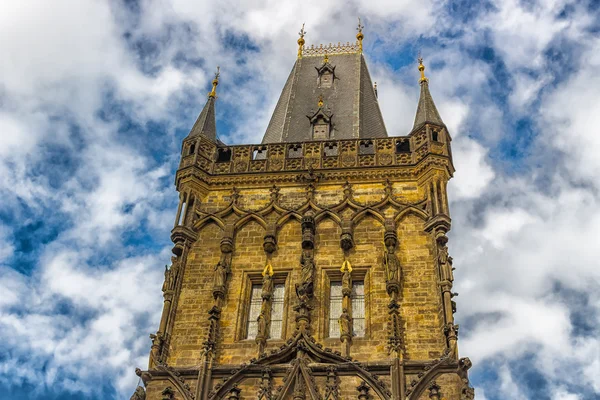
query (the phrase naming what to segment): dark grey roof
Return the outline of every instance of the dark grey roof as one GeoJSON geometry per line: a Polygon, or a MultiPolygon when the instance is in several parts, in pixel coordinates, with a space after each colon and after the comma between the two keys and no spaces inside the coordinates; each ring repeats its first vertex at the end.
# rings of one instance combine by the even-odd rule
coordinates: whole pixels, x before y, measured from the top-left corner
{"type": "Polygon", "coordinates": [[[187,138],[199,135],[203,135],[212,140],[216,142],[216,130],[215,107],[215,97],[209,96],[205,105],[191,130],[187,138]]]}
{"type": "Polygon", "coordinates": [[[440,125],[445,126],[438,112],[431,95],[428,86],[428,80],[424,80],[420,82],[421,87],[420,96],[417,110],[413,127],[413,130],[425,123],[431,123],[440,125]]]}
{"type": "Polygon", "coordinates": [[[332,115],[332,124],[331,139],[369,138],[387,137],[387,132],[364,58],[360,52],[346,54],[334,54],[328,55],[330,65],[335,68],[335,79],[332,88],[319,88],[317,68],[323,66],[325,58],[321,55],[304,57],[297,60],[284,87],[262,141],[263,143],[286,142],[297,142],[313,140],[309,116],[314,115],[318,108],[319,95],[323,97],[323,109],[332,115]]]}

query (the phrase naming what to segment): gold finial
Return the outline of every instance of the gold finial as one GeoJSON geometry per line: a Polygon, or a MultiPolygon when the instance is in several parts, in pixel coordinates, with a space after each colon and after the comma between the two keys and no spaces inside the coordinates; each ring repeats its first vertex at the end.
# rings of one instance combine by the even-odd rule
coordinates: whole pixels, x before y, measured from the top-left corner
{"type": "Polygon", "coordinates": [[[304,36],[306,33],[306,31],[304,29],[305,24],[303,23],[302,27],[299,33],[300,37],[297,42],[299,46],[298,51],[298,58],[300,59],[302,58],[303,48],[303,47],[305,43],[304,36]]]}
{"type": "Polygon", "coordinates": [[[324,64],[327,64],[329,61],[327,52],[325,52],[324,61],[323,59],[324,64]]]}
{"type": "Polygon", "coordinates": [[[269,263],[268,262],[263,270],[262,275],[262,276],[269,275],[269,276],[273,276],[274,273],[272,265],[269,263]]]}
{"type": "Polygon", "coordinates": [[[419,55],[418,59],[419,65],[418,70],[420,71],[421,77],[419,81],[419,83],[426,82],[429,80],[426,78],[424,73],[425,67],[423,64],[423,58],[419,55]]]}
{"type": "Polygon", "coordinates": [[[352,267],[349,261],[347,260],[345,260],[342,265],[340,269],[340,272],[344,272],[349,271],[347,272],[352,272],[352,267]]]}
{"type": "Polygon", "coordinates": [[[361,25],[360,17],[358,17],[358,25],[357,29],[358,33],[357,33],[356,37],[358,41],[359,47],[360,52],[362,53],[363,49],[362,40],[363,42],[364,34],[363,35],[362,30],[364,27],[365,26],[361,25]]]}
{"type": "Polygon", "coordinates": [[[220,67],[218,65],[217,67],[217,72],[215,73],[215,77],[212,82],[212,89],[210,93],[208,95],[209,97],[214,98],[216,97],[216,88],[219,82],[220,71],[220,67]]]}
{"type": "Polygon", "coordinates": [[[319,95],[318,102],[318,107],[320,108],[324,105],[323,96],[321,95],[319,95]]]}

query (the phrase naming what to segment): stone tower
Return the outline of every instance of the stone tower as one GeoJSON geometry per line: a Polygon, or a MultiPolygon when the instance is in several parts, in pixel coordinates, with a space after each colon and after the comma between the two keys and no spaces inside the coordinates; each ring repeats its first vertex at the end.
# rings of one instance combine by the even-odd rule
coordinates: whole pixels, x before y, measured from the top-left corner
{"type": "Polygon", "coordinates": [[[447,246],[450,223],[446,188],[454,170],[450,145],[451,139],[430,94],[421,59],[419,63],[421,92],[413,128],[406,136],[388,136],[362,50],[363,33],[360,23],[356,43],[304,47],[304,29],[300,33],[298,56],[278,102],[261,144],[228,146],[217,139],[215,117],[217,74],[206,104],[188,136],[183,141],[181,160],[175,183],[181,198],[171,238],[174,244],[171,267],[165,269],[164,306],[160,325],[152,340],[148,371],[136,370],[143,382],[132,398],[197,400],[278,399],[311,400],[366,399],[473,399],[474,393],[468,382],[469,359],[458,357],[452,262],[447,246]]]}

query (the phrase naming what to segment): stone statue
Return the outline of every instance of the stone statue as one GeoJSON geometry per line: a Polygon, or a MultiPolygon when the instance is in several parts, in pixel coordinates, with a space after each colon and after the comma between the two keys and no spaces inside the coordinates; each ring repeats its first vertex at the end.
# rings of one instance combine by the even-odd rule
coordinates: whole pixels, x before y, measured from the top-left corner
{"type": "Polygon", "coordinates": [[[448,252],[448,248],[446,244],[444,244],[438,247],[438,260],[440,271],[442,281],[446,280],[451,282],[455,279],[453,277],[452,266],[452,257],[449,256],[448,252]]]}
{"type": "Polygon", "coordinates": [[[302,290],[307,296],[311,297],[313,293],[313,278],[315,266],[312,252],[311,250],[303,251],[300,262],[301,262],[301,282],[302,290]]]}
{"type": "Polygon", "coordinates": [[[229,266],[226,255],[222,253],[222,256],[220,260],[214,268],[215,272],[214,279],[214,285],[213,285],[215,289],[220,288],[224,288],[226,283],[227,275],[229,272],[229,266]]]}
{"type": "Polygon", "coordinates": [[[257,340],[262,339],[260,338],[265,339],[268,337],[267,326],[267,321],[266,319],[264,309],[259,315],[257,319],[257,337],[256,335],[257,340]]]}
{"type": "Polygon", "coordinates": [[[346,308],[344,308],[343,311],[338,320],[340,328],[340,337],[343,341],[344,338],[351,338],[352,335],[351,330],[351,318],[346,308]]]}
{"type": "Polygon", "coordinates": [[[164,278],[164,280],[162,288],[163,293],[169,290],[170,283],[171,279],[171,274],[169,270],[167,265],[165,265],[164,278]]]}
{"type": "Polygon", "coordinates": [[[301,258],[302,271],[301,275],[301,279],[302,283],[312,283],[313,279],[314,265],[314,261],[313,256],[311,251],[303,251],[301,258]]]}
{"type": "Polygon", "coordinates": [[[349,296],[351,295],[352,287],[352,281],[351,272],[347,269],[343,272],[342,279],[342,294],[345,296],[349,296]]]}
{"type": "Polygon", "coordinates": [[[268,300],[270,299],[273,293],[273,280],[272,276],[267,273],[268,274],[265,274],[263,278],[263,282],[261,296],[263,299],[268,300]]]}
{"type": "Polygon", "coordinates": [[[384,255],[384,264],[386,271],[387,282],[394,282],[398,283],[400,280],[401,268],[400,263],[394,251],[394,246],[387,246],[387,251],[384,255]]]}
{"type": "Polygon", "coordinates": [[[179,268],[179,262],[177,256],[172,256],[171,259],[172,263],[170,269],[165,265],[165,274],[164,272],[165,279],[163,284],[162,291],[165,292],[169,290],[174,290],[175,288],[176,281],[179,268]]]}
{"type": "Polygon", "coordinates": [[[145,400],[146,398],[146,393],[143,387],[139,386],[138,386],[135,391],[133,395],[130,398],[130,400],[145,400]]]}

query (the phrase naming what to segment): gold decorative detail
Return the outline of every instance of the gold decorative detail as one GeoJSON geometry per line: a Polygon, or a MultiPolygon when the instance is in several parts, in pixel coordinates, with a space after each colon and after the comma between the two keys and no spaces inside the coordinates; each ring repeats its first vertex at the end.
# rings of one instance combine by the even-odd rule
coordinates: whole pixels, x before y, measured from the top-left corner
{"type": "Polygon", "coordinates": [[[423,64],[423,58],[419,56],[418,60],[419,64],[418,70],[420,71],[421,77],[419,81],[419,83],[427,82],[428,80],[425,76],[424,72],[425,68],[425,67],[423,64]]]}
{"type": "Polygon", "coordinates": [[[312,56],[324,56],[325,54],[329,55],[352,54],[360,53],[360,48],[357,42],[353,43],[347,42],[346,44],[342,43],[325,45],[321,44],[317,46],[313,45],[305,47],[302,52],[303,57],[312,56]]]}
{"type": "Polygon", "coordinates": [[[303,23],[302,27],[299,33],[300,37],[297,42],[299,47],[298,48],[298,53],[297,55],[298,59],[301,59],[303,55],[303,48],[305,43],[304,36],[306,33],[306,31],[304,29],[305,24],[303,23]]]}
{"type": "Polygon", "coordinates": [[[340,269],[340,272],[352,272],[352,267],[349,261],[347,260],[345,260],[342,265],[340,269]]]}
{"type": "Polygon", "coordinates": [[[267,263],[262,272],[262,276],[269,275],[269,276],[273,276],[274,273],[272,265],[269,263],[267,263]]]}
{"type": "Polygon", "coordinates": [[[218,67],[217,65],[217,72],[215,73],[215,77],[212,82],[212,89],[210,93],[209,92],[208,97],[212,98],[216,98],[216,88],[219,83],[220,69],[219,65],[218,67]]]}
{"type": "Polygon", "coordinates": [[[325,52],[325,54],[323,62],[325,64],[327,64],[329,61],[327,52],[325,52]]]}
{"type": "Polygon", "coordinates": [[[320,108],[324,105],[323,96],[321,95],[319,95],[318,102],[318,104],[317,102],[319,108],[320,108]]]}
{"type": "Polygon", "coordinates": [[[364,35],[362,32],[363,27],[365,26],[361,25],[360,17],[358,17],[358,25],[357,30],[358,32],[356,36],[356,37],[358,41],[359,51],[361,54],[363,50],[363,46],[362,42],[364,37],[364,35]]]}

